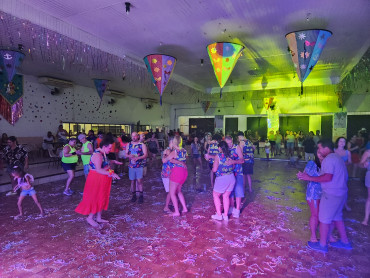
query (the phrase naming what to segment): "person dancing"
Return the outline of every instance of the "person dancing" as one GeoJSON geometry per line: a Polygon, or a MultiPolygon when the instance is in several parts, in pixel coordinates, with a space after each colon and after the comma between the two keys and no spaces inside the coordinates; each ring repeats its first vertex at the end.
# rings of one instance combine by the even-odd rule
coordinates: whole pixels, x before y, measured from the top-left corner
{"type": "Polygon", "coordinates": [[[169,187],[171,198],[174,208],[174,212],[171,216],[180,216],[177,197],[178,197],[182,206],[182,213],[188,212],[186,205],[185,199],[181,191],[182,187],[185,182],[187,178],[188,174],[186,163],[186,159],[187,153],[185,149],[179,146],[181,139],[179,135],[176,135],[173,140],[173,150],[167,157],[162,160],[164,164],[168,161],[174,164],[174,166],[171,171],[170,178],[169,187]]]}
{"type": "Polygon", "coordinates": [[[228,215],[230,200],[230,195],[234,188],[235,182],[235,178],[233,170],[234,166],[227,162],[230,162],[230,153],[229,148],[227,143],[222,140],[219,144],[219,153],[215,157],[212,170],[216,176],[215,183],[213,191],[213,196],[214,204],[216,209],[216,213],[210,217],[215,220],[223,220],[228,221],[228,215]],[[221,206],[221,202],[220,198],[222,194],[223,198],[223,204],[224,212],[222,215],[221,206]]]}
{"type": "MultiPolygon", "coordinates": [[[[101,228],[100,223],[106,223],[109,221],[102,219],[102,211],[108,208],[112,179],[120,179],[118,175],[111,169],[109,167],[109,161],[107,156],[110,152],[114,142],[112,138],[108,137],[102,140],[100,144],[100,148],[96,149],[91,157],[90,164],[91,169],[88,174],[84,189],[82,200],[75,210],[77,213],[88,216],[86,220],[93,228],[101,228]],[[96,214],[96,220],[93,219],[96,214]]],[[[115,163],[119,164],[121,163],[116,161],[115,163]]]]}
{"type": "Polygon", "coordinates": [[[207,154],[205,155],[205,159],[209,162],[210,174],[211,185],[213,188],[214,184],[214,172],[212,171],[213,167],[214,159],[218,152],[218,139],[220,139],[218,135],[217,137],[216,133],[212,138],[212,142],[211,140],[208,147],[207,154]]]}
{"type": "MultiPolygon", "coordinates": [[[[169,205],[171,198],[171,194],[170,196],[169,189],[170,177],[171,171],[174,165],[169,161],[165,161],[167,162],[163,162],[161,174],[162,181],[166,192],[167,193],[166,198],[164,210],[166,212],[170,212],[169,205]]],[[[167,149],[164,150],[163,154],[162,161],[170,155],[170,154],[173,150],[173,137],[170,137],[168,141],[169,141],[169,145],[167,149]]]]}

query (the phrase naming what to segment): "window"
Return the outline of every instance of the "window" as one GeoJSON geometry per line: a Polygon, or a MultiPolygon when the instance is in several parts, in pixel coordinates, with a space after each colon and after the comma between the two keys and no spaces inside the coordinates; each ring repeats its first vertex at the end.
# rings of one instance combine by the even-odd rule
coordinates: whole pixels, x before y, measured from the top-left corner
{"type": "Polygon", "coordinates": [[[96,136],[99,131],[104,131],[102,132],[106,133],[110,132],[115,135],[120,135],[123,130],[126,134],[131,134],[131,125],[125,124],[108,124],[88,123],[63,123],[63,128],[68,132],[69,136],[75,136],[79,133],[83,133],[88,134],[89,130],[93,130],[96,136]]]}

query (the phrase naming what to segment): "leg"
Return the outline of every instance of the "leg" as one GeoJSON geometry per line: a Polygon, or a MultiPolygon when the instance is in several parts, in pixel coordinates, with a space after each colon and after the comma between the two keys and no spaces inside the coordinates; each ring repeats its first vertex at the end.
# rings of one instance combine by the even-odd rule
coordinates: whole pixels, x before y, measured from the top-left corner
{"type": "Polygon", "coordinates": [[[346,244],[348,244],[349,243],[347,235],[345,230],[345,226],[343,221],[334,221],[336,227],[339,233],[341,241],[346,244]]]}
{"type": "Polygon", "coordinates": [[[201,170],[203,167],[202,163],[202,159],[200,156],[198,159],[200,167],[201,170]]]}
{"type": "Polygon", "coordinates": [[[221,215],[221,205],[220,196],[221,194],[217,192],[213,191],[213,197],[214,203],[216,210],[217,215],[221,215]]]}
{"type": "Polygon", "coordinates": [[[236,209],[240,211],[241,206],[241,202],[242,198],[240,197],[236,197],[236,209]]]}
{"type": "Polygon", "coordinates": [[[249,192],[252,192],[252,182],[251,175],[246,175],[248,181],[249,187],[249,192]]]}
{"type": "Polygon", "coordinates": [[[308,205],[310,209],[311,214],[309,222],[310,226],[311,233],[311,237],[310,241],[313,242],[317,242],[316,231],[319,223],[318,218],[319,204],[320,200],[307,200],[308,205]]]}
{"type": "Polygon", "coordinates": [[[165,212],[169,212],[170,211],[169,207],[170,199],[171,201],[171,196],[169,192],[168,191],[166,198],[164,210],[165,212]]]}
{"type": "Polygon", "coordinates": [[[233,193],[229,195],[233,195],[230,197],[229,208],[229,209],[232,208],[232,210],[235,206],[235,202],[234,193],[233,193]]]}
{"type": "Polygon", "coordinates": [[[370,212],[370,187],[367,187],[368,192],[368,196],[365,207],[365,217],[362,223],[364,225],[368,225],[368,223],[370,212]]]}
{"type": "Polygon", "coordinates": [[[26,196],[21,196],[23,195],[19,196],[18,202],[17,203],[19,211],[19,215],[15,216],[18,217],[23,215],[22,205],[22,202],[25,197],[26,196]]]}
{"type": "Polygon", "coordinates": [[[223,195],[223,199],[224,215],[226,219],[228,216],[228,212],[230,204],[230,197],[231,191],[226,191],[223,195]]]}
{"type": "Polygon", "coordinates": [[[174,214],[173,212],[172,216],[180,216],[178,205],[177,194],[176,195],[177,189],[177,188],[179,185],[179,184],[170,180],[170,192],[171,200],[173,204],[174,208],[174,214]]]}
{"type": "Polygon", "coordinates": [[[211,168],[210,176],[212,189],[214,186],[214,174],[211,168]]]}
{"type": "Polygon", "coordinates": [[[177,195],[181,204],[183,209],[182,208],[182,212],[188,212],[188,208],[187,210],[185,199],[183,194],[181,190],[182,189],[182,185],[179,185],[177,191],[177,195]]]}
{"type": "Polygon", "coordinates": [[[330,224],[320,223],[320,227],[319,225],[320,231],[320,245],[323,247],[327,245],[327,240],[329,232],[330,224]]]}
{"type": "Polygon", "coordinates": [[[37,195],[35,194],[33,195],[32,196],[32,197],[35,203],[38,207],[40,211],[40,215],[43,216],[44,216],[44,213],[40,203],[39,202],[37,198],[37,195]]]}
{"type": "Polygon", "coordinates": [[[74,177],[74,170],[67,170],[68,178],[66,182],[66,186],[65,191],[68,191],[70,187],[70,185],[74,177]]]}
{"type": "Polygon", "coordinates": [[[97,212],[97,215],[96,222],[101,223],[107,223],[110,221],[102,219],[101,217],[102,211],[98,211],[100,212],[97,212]]]}

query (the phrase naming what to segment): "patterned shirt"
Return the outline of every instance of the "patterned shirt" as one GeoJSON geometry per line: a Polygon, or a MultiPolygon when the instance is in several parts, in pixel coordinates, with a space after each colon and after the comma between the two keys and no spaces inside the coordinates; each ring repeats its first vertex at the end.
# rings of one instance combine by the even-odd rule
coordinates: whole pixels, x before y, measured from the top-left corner
{"type": "MultiPolygon", "coordinates": [[[[237,151],[237,149],[238,145],[234,144],[230,150],[230,158],[233,160],[238,160],[239,158],[237,151]]],[[[243,175],[243,173],[242,164],[235,164],[234,167],[234,172],[236,176],[239,175],[243,175]]]]}
{"type": "Polygon", "coordinates": [[[19,166],[24,166],[25,162],[25,160],[28,156],[28,152],[27,151],[22,145],[17,145],[15,149],[13,151],[10,146],[6,146],[3,151],[3,157],[5,161],[10,167],[19,166]]]}
{"type": "MultiPolygon", "coordinates": [[[[102,156],[103,159],[101,167],[103,169],[108,166],[109,166],[109,161],[103,153],[102,156]]],[[[95,165],[91,159],[93,155],[92,154],[90,160],[89,165],[91,169],[96,169],[95,165]]],[[[98,150],[95,150],[94,153],[102,153],[98,150]]]]}
{"type": "Polygon", "coordinates": [[[228,175],[233,173],[234,168],[233,165],[226,165],[227,158],[224,153],[221,153],[217,154],[219,158],[219,163],[217,171],[215,173],[216,177],[228,175]]]}
{"type": "Polygon", "coordinates": [[[250,140],[246,140],[242,150],[244,161],[244,163],[254,163],[254,155],[253,144],[250,140]]]}
{"type": "MultiPolygon", "coordinates": [[[[128,147],[129,149],[128,153],[137,157],[142,156],[144,155],[143,148],[143,144],[141,143],[134,144],[130,143],[128,147]]],[[[133,161],[131,158],[130,160],[129,167],[132,168],[141,168],[145,167],[144,164],[144,159],[140,159],[136,161],[133,161]]]]}
{"type": "MultiPolygon", "coordinates": [[[[175,150],[176,153],[176,157],[174,159],[179,161],[182,162],[186,163],[187,151],[183,148],[179,150],[175,150]]],[[[180,167],[185,168],[186,166],[181,165],[177,164],[176,163],[175,167],[180,167]]]]}
{"type": "MultiPolygon", "coordinates": [[[[317,182],[310,181],[307,185],[306,196],[306,200],[316,200],[321,199],[322,191],[321,184],[317,182]]],[[[320,171],[314,161],[309,161],[306,166],[304,171],[309,175],[312,176],[320,176],[320,171]]]]}
{"type": "MultiPolygon", "coordinates": [[[[161,174],[161,178],[169,178],[171,173],[171,170],[174,166],[174,164],[169,161],[168,161],[164,163],[163,162],[161,174]]],[[[172,150],[169,148],[167,148],[167,150],[172,150]]]]}
{"type": "MultiPolygon", "coordinates": [[[[209,155],[217,155],[219,152],[218,147],[218,143],[216,142],[212,142],[211,144],[210,142],[209,149],[209,155]]],[[[214,162],[214,159],[213,158],[209,158],[209,162],[212,163],[214,162]]]]}

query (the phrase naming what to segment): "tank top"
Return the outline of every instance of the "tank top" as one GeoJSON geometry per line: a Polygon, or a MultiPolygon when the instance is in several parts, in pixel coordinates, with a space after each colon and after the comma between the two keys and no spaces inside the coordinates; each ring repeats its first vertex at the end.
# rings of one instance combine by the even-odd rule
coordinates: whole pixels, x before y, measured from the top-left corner
{"type": "Polygon", "coordinates": [[[215,174],[217,178],[218,177],[228,175],[233,173],[234,168],[233,165],[226,165],[227,157],[222,153],[218,153],[217,155],[219,158],[219,163],[218,168],[215,174]]]}
{"type": "Polygon", "coordinates": [[[246,140],[242,150],[244,161],[244,163],[254,163],[254,155],[253,144],[250,140],[246,140]]]}
{"type": "MultiPolygon", "coordinates": [[[[103,161],[102,160],[101,168],[103,169],[108,166],[109,166],[109,160],[105,157],[107,156],[103,154],[98,150],[95,150],[94,153],[98,153],[102,154],[103,161]]],[[[92,160],[91,161],[92,155],[90,159],[89,165],[91,168],[91,169],[95,170],[96,168],[96,167],[92,160]]]]}
{"type": "MultiPolygon", "coordinates": [[[[176,155],[176,157],[174,159],[185,163],[186,161],[187,152],[186,151],[183,147],[182,149],[178,150],[175,149],[176,155]]],[[[177,164],[173,166],[178,167],[186,168],[184,167],[186,166],[181,165],[177,165],[177,164]]]]}
{"type": "MultiPolygon", "coordinates": [[[[83,165],[88,165],[90,162],[91,155],[81,155],[81,160],[82,158],[83,165]]],[[[82,146],[81,151],[84,152],[89,152],[88,145],[93,143],[90,142],[89,141],[85,142],[82,146]]]]}
{"type": "MultiPolygon", "coordinates": [[[[348,160],[349,154],[348,156],[349,151],[347,150],[346,149],[345,154],[344,156],[340,156],[343,160],[345,162],[349,161],[348,160]]],[[[334,149],[335,152],[337,149],[334,149]]]]}
{"type": "MultiPolygon", "coordinates": [[[[237,151],[237,145],[235,144],[233,144],[232,148],[230,150],[230,158],[233,160],[238,160],[239,158],[237,151]]],[[[234,171],[235,175],[243,175],[242,164],[235,164],[234,167],[234,171]]]]}
{"type": "MultiPolygon", "coordinates": [[[[218,143],[217,142],[213,142],[209,144],[209,155],[215,155],[219,153],[218,147],[218,143]]],[[[213,157],[212,159],[211,157],[209,160],[210,163],[213,163],[214,161],[213,157]]]]}
{"type": "MultiPolygon", "coordinates": [[[[134,155],[138,157],[144,155],[143,148],[143,144],[141,143],[134,144],[130,143],[128,147],[129,149],[128,154],[134,155]]],[[[145,164],[144,159],[140,159],[135,162],[130,159],[129,167],[132,168],[141,168],[145,167],[144,164],[145,164]]]]}
{"type": "MultiPolygon", "coordinates": [[[[71,163],[76,163],[78,162],[78,158],[77,154],[71,155],[73,156],[65,157],[64,154],[64,150],[63,152],[63,156],[61,160],[64,163],[68,163],[73,164],[71,163]]],[[[70,149],[69,154],[71,153],[75,153],[76,152],[75,148],[72,147],[68,144],[63,147],[69,146],[70,149]]]]}
{"type": "MultiPolygon", "coordinates": [[[[171,173],[171,169],[175,166],[169,161],[168,161],[164,163],[163,162],[161,174],[161,178],[169,178],[171,173]]],[[[170,150],[171,152],[171,150],[169,147],[165,150],[170,150]]]]}
{"type": "MultiPolygon", "coordinates": [[[[18,183],[17,187],[22,189],[22,191],[24,186],[28,186],[28,184],[26,180],[26,176],[27,178],[28,176],[30,183],[33,182],[34,182],[34,177],[30,174],[27,173],[23,178],[17,178],[17,185],[18,183]]],[[[33,186],[31,186],[31,188],[26,190],[34,189],[33,188],[33,186]]]]}

